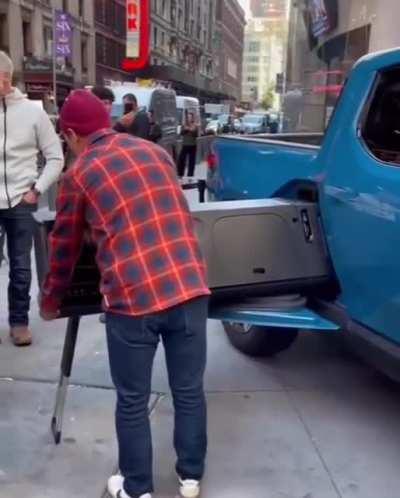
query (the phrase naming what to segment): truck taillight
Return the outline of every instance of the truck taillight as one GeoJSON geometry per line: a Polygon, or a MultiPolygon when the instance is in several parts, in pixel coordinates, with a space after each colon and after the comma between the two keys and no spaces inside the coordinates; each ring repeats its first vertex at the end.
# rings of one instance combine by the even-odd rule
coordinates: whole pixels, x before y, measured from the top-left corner
{"type": "Polygon", "coordinates": [[[207,163],[209,168],[213,170],[214,169],[217,167],[217,163],[218,163],[216,154],[212,153],[210,153],[207,158],[207,163]]]}

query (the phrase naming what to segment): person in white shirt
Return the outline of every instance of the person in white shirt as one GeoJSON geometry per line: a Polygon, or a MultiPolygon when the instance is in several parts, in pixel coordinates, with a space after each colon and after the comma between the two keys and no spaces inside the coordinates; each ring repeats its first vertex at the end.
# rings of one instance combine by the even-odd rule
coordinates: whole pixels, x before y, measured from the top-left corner
{"type": "Polygon", "coordinates": [[[36,210],[39,198],[59,177],[63,168],[63,156],[60,141],[46,112],[29,100],[16,88],[12,87],[13,63],[6,53],[0,51],[0,222],[6,234],[10,269],[10,278],[8,290],[10,334],[11,339],[16,346],[31,345],[32,335],[29,329],[29,318],[31,275],[31,264],[30,257],[32,246],[34,223],[32,212],[36,210]],[[37,156],[41,152],[46,162],[44,169],[39,176],[37,156]]]}

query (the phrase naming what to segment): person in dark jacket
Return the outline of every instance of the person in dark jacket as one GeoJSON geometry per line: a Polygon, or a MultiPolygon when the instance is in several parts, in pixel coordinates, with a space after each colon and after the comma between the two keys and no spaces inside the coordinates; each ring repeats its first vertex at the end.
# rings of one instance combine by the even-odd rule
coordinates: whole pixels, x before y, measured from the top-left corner
{"type": "Polygon", "coordinates": [[[195,120],[194,114],[190,111],[187,115],[186,123],[182,128],[181,134],[183,138],[183,143],[178,162],[178,176],[181,177],[185,176],[186,165],[188,160],[188,176],[193,178],[195,170],[197,147],[197,139],[199,135],[199,127],[195,120]]]}
{"type": "Polygon", "coordinates": [[[112,106],[115,100],[115,96],[112,90],[104,86],[96,86],[91,89],[91,93],[93,94],[101,100],[106,107],[107,111],[110,116],[112,111],[112,106]]]}
{"type": "Polygon", "coordinates": [[[146,140],[150,139],[151,124],[149,116],[147,112],[139,109],[137,100],[134,94],[129,93],[123,97],[124,111],[124,116],[120,118],[114,127],[115,131],[120,132],[124,132],[129,134],[146,140]]]}

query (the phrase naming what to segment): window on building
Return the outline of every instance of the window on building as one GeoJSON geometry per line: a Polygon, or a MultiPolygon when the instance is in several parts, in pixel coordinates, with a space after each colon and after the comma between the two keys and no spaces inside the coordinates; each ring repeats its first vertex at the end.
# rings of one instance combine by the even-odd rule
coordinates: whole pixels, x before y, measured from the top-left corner
{"type": "Polygon", "coordinates": [[[23,21],[23,41],[24,55],[27,56],[31,56],[33,55],[32,44],[32,27],[30,22],[28,21],[23,21]]]}
{"type": "Polygon", "coordinates": [[[119,4],[115,4],[115,21],[114,30],[116,34],[124,38],[125,38],[126,34],[126,10],[124,6],[119,4]]]}
{"type": "Polygon", "coordinates": [[[79,0],[78,4],[78,8],[79,16],[80,18],[84,18],[85,14],[84,7],[84,0],[79,0]]]}
{"type": "Polygon", "coordinates": [[[258,78],[253,76],[248,76],[247,79],[248,82],[257,82],[258,80],[258,78]]]}
{"type": "Polygon", "coordinates": [[[43,31],[44,51],[46,57],[52,57],[53,53],[53,42],[52,44],[53,37],[53,28],[50,26],[44,26],[43,31]]]}
{"type": "Polygon", "coordinates": [[[0,50],[3,50],[8,51],[9,47],[8,39],[9,37],[8,29],[7,16],[6,14],[0,14],[0,50]]]}
{"type": "Polygon", "coordinates": [[[161,36],[161,46],[164,50],[165,46],[165,33],[166,32],[162,31],[161,36]]]}
{"type": "Polygon", "coordinates": [[[96,23],[97,22],[101,24],[105,24],[105,0],[95,0],[94,9],[96,23]]]}
{"type": "Polygon", "coordinates": [[[257,65],[250,65],[246,68],[248,73],[257,74],[259,73],[259,66],[257,65]]]}
{"type": "Polygon", "coordinates": [[[259,41],[250,41],[248,45],[248,51],[251,52],[258,52],[260,51],[260,47],[261,45],[259,41]]]}
{"type": "Polygon", "coordinates": [[[182,30],[182,24],[183,14],[181,8],[178,13],[178,29],[181,30],[182,30]]]}
{"type": "Polygon", "coordinates": [[[154,26],[153,31],[153,46],[156,47],[158,46],[158,30],[156,26],[154,26]]]}
{"type": "Polygon", "coordinates": [[[62,0],[62,9],[64,12],[68,12],[69,10],[69,0],[62,0]]]}
{"type": "Polygon", "coordinates": [[[100,34],[96,34],[96,63],[102,64],[106,64],[106,49],[105,44],[106,40],[104,36],[100,34]]]}
{"type": "Polygon", "coordinates": [[[81,58],[82,72],[84,73],[88,72],[89,65],[88,48],[88,37],[86,36],[82,36],[81,43],[81,58]]]}
{"type": "Polygon", "coordinates": [[[108,0],[106,1],[105,10],[105,24],[109,27],[114,31],[116,30],[116,3],[112,1],[108,0]]]}

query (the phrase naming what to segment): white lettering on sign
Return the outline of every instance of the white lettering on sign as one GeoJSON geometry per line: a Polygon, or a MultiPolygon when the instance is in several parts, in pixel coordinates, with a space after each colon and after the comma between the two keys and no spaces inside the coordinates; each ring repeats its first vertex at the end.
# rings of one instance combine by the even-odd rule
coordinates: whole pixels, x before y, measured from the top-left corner
{"type": "Polygon", "coordinates": [[[127,58],[139,58],[140,54],[140,30],[141,26],[140,5],[140,0],[127,0],[127,58]]]}

